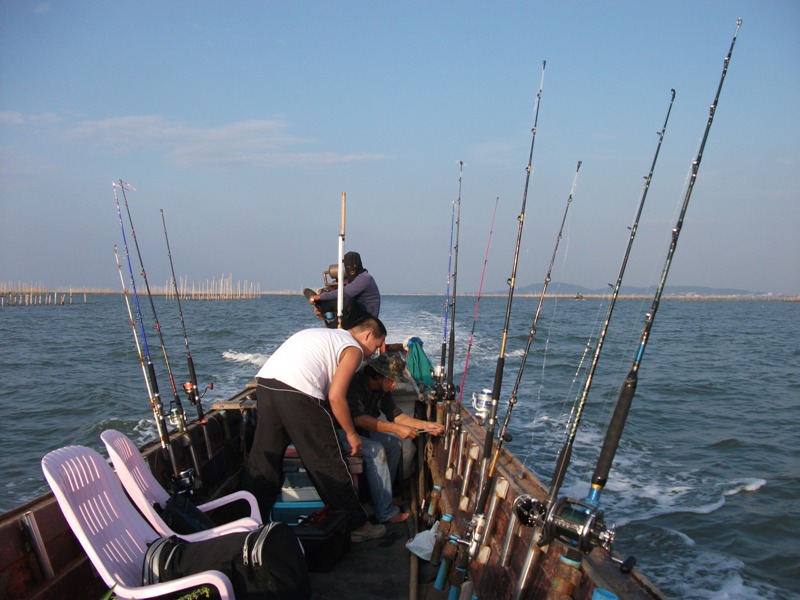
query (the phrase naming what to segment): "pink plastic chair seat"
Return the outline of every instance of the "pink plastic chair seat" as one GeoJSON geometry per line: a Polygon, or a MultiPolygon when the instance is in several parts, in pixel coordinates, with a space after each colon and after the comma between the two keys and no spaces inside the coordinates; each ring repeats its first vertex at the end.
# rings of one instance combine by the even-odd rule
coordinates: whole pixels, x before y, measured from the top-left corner
{"type": "MultiPolygon", "coordinates": [[[[156,480],[135,444],[125,435],[115,430],[106,430],[101,435],[119,479],[128,495],[145,518],[160,535],[167,537],[178,534],[171,530],[154,508],[156,503],[163,507],[170,495],[156,480]]],[[[250,516],[217,526],[200,532],[188,534],[180,534],[180,538],[190,541],[196,541],[233,532],[251,531],[263,524],[256,499],[250,492],[239,491],[198,506],[201,511],[205,512],[235,501],[246,501],[250,508],[250,516]]]]}
{"type": "Polygon", "coordinates": [[[142,586],[142,566],[147,545],[159,537],[159,533],[153,529],[130,502],[106,460],[94,450],[80,446],[69,446],[51,452],[42,459],[42,467],[46,478],[70,527],[103,580],[118,598],[148,598],[206,585],[215,586],[223,599],[235,598],[230,580],[221,572],[214,569],[171,581],[147,586],[142,586]]]}

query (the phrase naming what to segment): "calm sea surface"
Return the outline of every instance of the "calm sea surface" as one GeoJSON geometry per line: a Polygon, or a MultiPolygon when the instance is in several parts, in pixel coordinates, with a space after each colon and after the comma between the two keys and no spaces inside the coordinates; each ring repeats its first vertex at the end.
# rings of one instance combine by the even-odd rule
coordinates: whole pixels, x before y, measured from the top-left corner
{"type": "MultiPolygon", "coordinates": [[[[671,598],[768,599],[800,598],[800,421],[798,413],[800,383],[800,303],[663,300],[640,369],[639,386],[607,486],[601,498],[607,522],[617,524],[617,551],[637,557],[640,568],[671,598]]],[[[38,462],[50,450],[66,444],[84,444],[102,451],[98,434],[113,426],[142,442],[155,437],[155,427],[123,297],[94,296],[85,305],[0,308],[0,409],[0,510],[5,511],[48,490],[38,462]]],[[[549,300],[544,304],[511,417],[514,439],[508,446],[539,476],[549,482],[569,411],[582,389],[581,357],[606,315],[604,300],[549,300]]],[[[239,390],[286,337],[301,328],[319,326],[300,295],[221,302],[183,302],[191,352],[201,385],[214,384],[203,400],[206,406],[239,390]]],[[[577,437],[573,462],[562,492],[576,498],[585,496],[616,392],[631,364],[650,301],[619,300],[616,307],[577,437]]],[[[385,297],[382,312],[392,343],[418,335],[435,365],[439,363],[444,329],[442,297],[385,297]]],[[[492,384],[504,322],[506,298],[481,298],[462,401],[492,384]]],[[[519,371],[538,298],[514,298],[499,416],[504,418],[519,371]]],[[[177,387],[187,379],[186,354],[176,304],[158,297],[156,306],[177,387]]],[[[455,382],[459,386],[473,325],[476,297],[462,297],[457,300],[455,382]]],[[[160,367],[158,385],[166,404],[172,396],[159,339],[150,326],[147,341],[153,362],[160,367]]],[[[142,308],[148,328],[153,316],[145,299],[142,308]]]]}

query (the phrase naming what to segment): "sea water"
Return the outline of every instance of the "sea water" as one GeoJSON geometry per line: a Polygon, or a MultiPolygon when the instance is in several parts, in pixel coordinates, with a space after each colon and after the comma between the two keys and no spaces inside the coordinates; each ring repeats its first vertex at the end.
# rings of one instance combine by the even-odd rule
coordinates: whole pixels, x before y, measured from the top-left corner
{"type": "MultiPolygon", "coordinates": [[[[616,524],[616,552],[637,557],[639,567],[668,597],[700,599],[800,598],[800,426],[797,409],[800,392],[800,303],[753,301],[686,301],[666,299],[661,302],[639,371],[639,384],[608,482],[599,499],[607,522],[616,524]]],[[[102,294],[67,306],[0,307],[0,410],[0,510],[8,510],[47,491],[39,463],[46,452],[67,444],[85,444],[103,452],[98,435],[107,428],[118,428],[140,443],[157,436],[139,357],[152,359],[165,408],[174,402],[173,382],[189,418],[196,414],[181,389],[187,377],[187,351],[175,301],[154,299],[172,375],[167,371],[161,341],[153,326],[153,312],[146,298],[140,299],[147,332],[138,352],[123,296],[102,294]]],[[[618,389],[630,368],[652,300],[618,300],[587,395],[584,380],[608,311],[607,300],[547,299],[533,328],[538,298],[515,297],[508,328],[499,419],[505,418],[514,388],[518,399],[511,409],[509,448],[547,484],[577,399],[585,396],[573,457],[561,494],[578,499],[585,497],[618,389]],[[527,353],[531,329],[536,329],[527,353]]],[[[300,294],[233,301],[184,301],[182,305],[191,352],[206,406],[241,389],[285,338],[301,328],[321,326],[300,294]]],[[[507,298],[463,296],[457,299],[453,381],[469,406],[473,393],[492,386],[506,323],[507,298]],[[462,376],[469,351],[467,375],[462,376]]],[[[392,343],[419,336],[433,364],[439,364],[445,335],[444,298],[431,296],[385,296],[381,313],[392,343]]]]}

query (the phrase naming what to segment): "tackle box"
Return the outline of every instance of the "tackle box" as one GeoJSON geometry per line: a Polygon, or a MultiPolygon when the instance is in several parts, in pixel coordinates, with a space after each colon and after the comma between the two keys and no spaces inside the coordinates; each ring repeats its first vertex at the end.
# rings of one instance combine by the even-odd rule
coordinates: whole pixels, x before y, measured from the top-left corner
{"type": "Polygon", "coordinates": [[[314,572],[328,572],[349,552],[351,543],[348,522],[348,516],[346,511],[330,509],[327,505],[316,512],[293,528],[295,533],[303,546],[309,571],[314,572]]]}
{"type": "Polygon", "coordinates": [[[282,501],[276,501],[273,506],[272,510],[271,519],[273,521],[286,523],[291,526],[295,526],[309,517],[324,506],[323,501],[317,500],[315,501],[292,501],[288,502],[282,501]]]}

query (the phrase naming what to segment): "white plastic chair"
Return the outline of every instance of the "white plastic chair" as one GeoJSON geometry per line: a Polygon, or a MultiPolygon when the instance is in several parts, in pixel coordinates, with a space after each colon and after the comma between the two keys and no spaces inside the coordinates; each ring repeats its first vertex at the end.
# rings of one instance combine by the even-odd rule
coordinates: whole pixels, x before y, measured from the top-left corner
{"type": "Polygon", "coordinates": [[[70,527],[107,586],[113,587],[116,597],[130,599],[152,597],[206,585],[215,586],[223,599],[236,598],[230,580],[220,571],[210,570],[174,580],[146,586],[142,585],[142,567],[148,544],[160,536],[147,522],[130,502],[106,460],[94,450],[80,446],[68,446],[51,452],[42,459],[42,467],[47,480],[70,527]]]}
{"type": "Polygon", "coordinates": [[[198,506],[201,511],[205,512],[241,499],[249,503],[251,516],[238,519],[200,532],[188,534],[178,534],[169,527],[154,508],[156,503],[163,507],[170,495],[156,480],[135,444],[125,435],[115,430],[106,430],[101,435],[120,481],[131,499],[142,514],[158,533],[165,537],[176,535],[188,541],[196,541],[229,533],[251,531],[263,524],[256,499],[249,491],[239,491],[198,506]]]}

